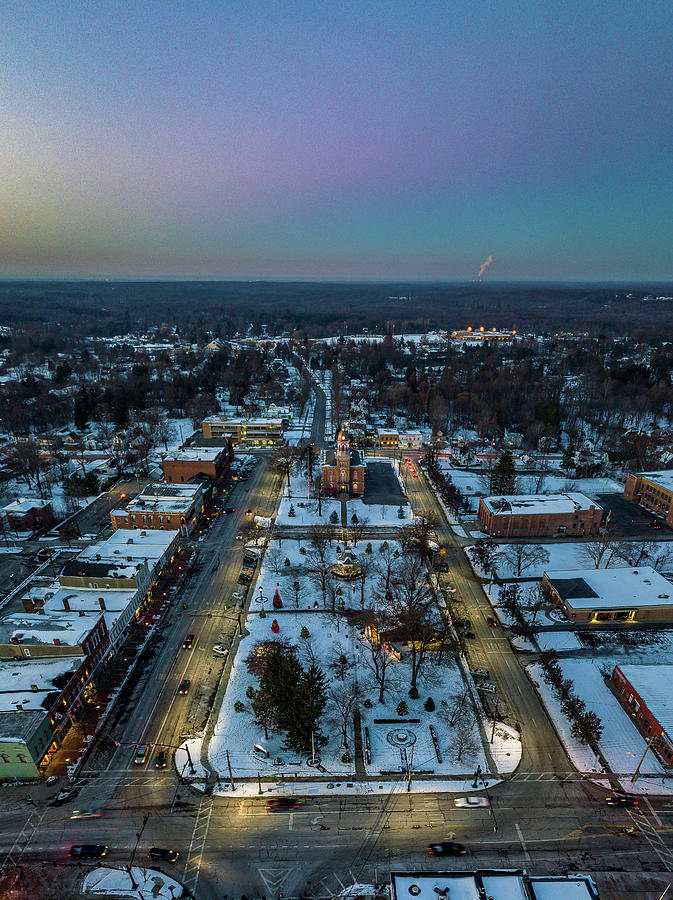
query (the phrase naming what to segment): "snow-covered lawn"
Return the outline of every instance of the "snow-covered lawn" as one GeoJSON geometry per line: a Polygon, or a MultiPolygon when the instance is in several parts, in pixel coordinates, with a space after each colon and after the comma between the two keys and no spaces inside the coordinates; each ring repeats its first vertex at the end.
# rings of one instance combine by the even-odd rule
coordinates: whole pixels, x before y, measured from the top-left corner
{"type": "MultiPolygon", "coordinates": [[[[559,663],[565,677],[573,681],[575,694],[586,703],[587,709],[596,713],[600,717],[604,730],[598,746],[614,773],[625,776],[621,781],[625,789],[631,792],[634,788],[628,776],[633,774],[646,747],[646,743],[606,684],[599,668],[593,660],[561,659],[559,663]]],[[[543,680],[541,667],[536,664],[527,667],[527,671],[534,683],[574,764],[579,771],[590,773],[602,771],[599,762],[590,748],[581,744],[571,736],[569,720],[562,713],[558,697],[543,680]]],[[[643,784],[648,776],[660,779],[665,770],[651,751],[642,764],[643,784]]],[[[610,670],[613,666],[606,658],[603,662],[610,670]]]]}
{"type": "Polygon", "coordinates": [[[105,867],[95,868],[87,874],[82,885],[82,894],[89,894],[110,895],[141,900],[167,900],[183,896],[183,888],[177,881],[158,870],[141,868],[134,866],[132,872],[137,887],[133,889],[129,871],[125,868],[105,867]]]}
{"type": "MultiPolygon", "coordinates": [[[[594,568],[593,563],[585,557],[584,551],[586,544],[579,542],[541,543],[540,545],[549,556],[549,561],[536,563],[522,571],[521,577],[526,579],[540,578],[544,571],[566,570],[586,568],[590,569],[594,568]]],[[[507,544],[499,544],[496,549],[497,555],[495,565],[497,578],[512,579],[516,578],[516,572],[514,566],[505,557],[507,549],[507,544]]],[[[651,558],[671,547],[671,542],[648,542],[648,551],[651,558]]],[[[470,547],[465,547],[467,554],[475,574],[483,578],[490,577],[472,561],[470,547]]],[[[627,562],[613,557],[611,567],[628,566],[627,562]]],[[[639,548],[642,542],[634,542],[639,548]]],[[[642,565],[647,564],[647,560],[643,560],[642,565]]]]}
{"type": "MultiPolygon", "coordinates": [[[[245,624],[248,633],[240,642],[208,752],[209,761],[224,783],[228,778],[227,750],[235,777],[276,776],[309,778],[319,773],[308,762],[308,755],[283,750],[283,736],[270,733],[267,740],[262,726],[255,725],[248,689],[258,687],[257,677],[249,673],[244,660],[259,641],[283,639],[295,645],[304,664],[311,653],[330,680],[329,691],[358,691],[363,743],[368,728],[372,759],[366,767],[369,774],[398,773],[409,764],[412,743],[414,747],[413,769],[451,776],[472,774],[478,763],[488,772],[478,721],[472,720],[465,730],[447,723],[454,697],[464,692],[464,681],[457,663],[445,652],[441,665],[436,665],[436,654],[430,654],[418,683],[419,699],[409,699],[410,665],[404,652],[401,660],[391,660],[388,672],[389,693],[384,704],[378,704],[378,685],[367,664],[368,647],[364,634],[344,616],[324,609],[321,595],[306,569],[306,556],[310,549],[309,541],[286,540],[270,542],[253,593],[251,608],[245,624]],[[341,681],[333,664],[341,653],[349,660],[345,680],[341,681]],[[277,588],[284,606],[279,610],[272,609],[271,600],[277,588]],[[438,761],[429,726],[433,725],[442,761],[438,761]],[[430,713],[423,708],[428,696],[433,698],[436,708],[430,713]],[[407,702],[408,712],[401,716],[396,712],[400,700],[407,702]],[[300,584],[298,604],[293,587],[296,580],[300,584]],[[268,752],[268,756],[254,747],[257,743],[268,752]],[[458,761],[457,743],[464,745],[458,761]],[[235,711],[236,703],[243,704],[244,710],[235,711]],[[271,629],[275,620],[278,624],[277,634],[271,629]],[[308,637],[302,637],[303,628],[308,629],[308,637]],[[267,615],[259,616],[262,605],[267,615]],[[265,600],[260,602],[259,587],[265,600]]],[[[354,742],[352,714],[348,716],[347,757],[341,739],[341,718],[333,701],[329,700],[320,726],[330,741],[319,751],[324,774],[348,779],[354,776],[354,742]]],[[[342,583],[342,599],[346,609],[360,609],[361,583],[342,583]]],[[[512,771],[519,759],[512,736],[506,735],[500,743],[507,743],[507,749],[498,756],[504,771],[512,771]]],[[[186,752],[176,753],[176,766],[185,765],[186,752]]],[[[368,541],[360,541],[354,551],[364,555],[368,541]]],[[[382,542],[373,541],[372,556],[375,560],[382,542]]],[[[336,562],[338,543],[334,542],[332,553],[336,562]]],[[[435,790],[434,782],[428,782],[428,790],[435,790]]],[[[195,741],[192,755],[199,752],[195,741]]]]}

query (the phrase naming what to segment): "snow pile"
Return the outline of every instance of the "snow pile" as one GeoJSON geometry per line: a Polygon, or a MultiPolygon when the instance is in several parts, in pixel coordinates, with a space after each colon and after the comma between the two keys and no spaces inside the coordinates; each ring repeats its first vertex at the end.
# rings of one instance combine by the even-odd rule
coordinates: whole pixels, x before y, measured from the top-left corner
{"type": "Polygon", "coordinates": [[[100,867],[89,872],[84,880],[82,887],[82,894],[92,894],[122,896],[139,900],[169,900],[183,896],[183,888],[178,882],[158,870],[133,867],[132,872],[137,888],[133,888],[132,883],[128,870],[123,868],[116,868],[100,867]]]}

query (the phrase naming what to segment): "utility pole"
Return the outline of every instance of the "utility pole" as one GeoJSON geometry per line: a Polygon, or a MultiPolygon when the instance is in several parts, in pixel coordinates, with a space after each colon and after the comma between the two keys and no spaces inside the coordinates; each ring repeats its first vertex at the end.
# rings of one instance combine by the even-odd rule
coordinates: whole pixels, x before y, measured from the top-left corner
{"type": "MultiPolygon", "coordinates": [[[[185,747],[189,763],[191,773],[194,774],[195,770],[191,756],[189,748],[189,743],[185,741],[185,747]]],[[[184,767],[183,770],[184,772],[184,767]]]]}
{"type": "Polygon", "coordinates": [[[263,793],[261,779],[260,773],[258,770],[258,794],[260,795],[263,793]]]}
{"type": "Polygon", "coordinates": [[[227,748],[226,755],[231,785],[232,791],[235,790],[235,786],[232,769],[230,759],[229,752],[227,748]]]}
{"type": "Polygon", "coordinates": [[[137,884],[133,875],[133,865],[135,857],[139,844],[142,835],[148,820],[150,816],[150,812],[146,812],[143,817],[143,823],[139,832],[136,832],[136,840],[129,867],[129,874],[133,890],[137,890],[137,884]]]}
{"type": "Polygon", "coordinates": [[[409,763],[407,785],[407,792],[409,792],[411,787],[412,775],[413,768],[414,746],[412,744],[411,750],[411,754],[409,763]]]}
{"type": "Polygon", "coordinates": [[[640,769],[647,753],[654,739],[655,735],[652,735],[648,741],[644,751],[639,761],[635,771],[631,779],[631,783],[635,783],[639,776],[640,769]]]}

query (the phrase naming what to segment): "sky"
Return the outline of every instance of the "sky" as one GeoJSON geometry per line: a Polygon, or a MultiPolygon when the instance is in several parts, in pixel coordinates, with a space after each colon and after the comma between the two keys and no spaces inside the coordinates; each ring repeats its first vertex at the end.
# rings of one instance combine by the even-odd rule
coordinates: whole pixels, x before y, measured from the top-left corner
{"type": "Polygon", "coordinates": [[[7,276],[471,281],[490,255],[485,280],[673,280],[673,9],[667,0],[490,0],[316,2],[201,0],[68,0],[6,1],[0,31],[0,274],[7,276]]]}

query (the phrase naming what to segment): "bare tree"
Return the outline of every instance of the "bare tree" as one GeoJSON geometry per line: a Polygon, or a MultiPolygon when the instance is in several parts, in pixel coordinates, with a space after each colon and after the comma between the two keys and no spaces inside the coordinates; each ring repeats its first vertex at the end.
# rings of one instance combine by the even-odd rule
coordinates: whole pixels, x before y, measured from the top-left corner
{"type": "Polygon", "coordinates": [[[509,544],[502,554],[502,558],[510,565],[517,577],[521,577],[523,572],[535,566],[544,565],[549,562],[550,556],[547,550],[542,545],[526,544],[509,544]]]}
{"type": "Polygon", "coordinates": [[[279,575],[281,570],[281,561],[283,557],[282,551],[278,546],[274,545],[266,552],[266,558],[276,575],[279,575]]]}
{"type": "Polygon", "coordinates": [[[584,561],[591,564],[597,569],[601,567],[608,568],[614,560],[619,558],[619,554],[623,551],[623,544],[618,538],[613,528],[610,527],[610,515],[608,514],[607,520],[596,537],[583,543],[580,554],[584,561]]]}
{"type": "Polygon", "coordinates": [[[425,582],[425,567],[423,562],[418,556],[406,555],[390,584],[390,598],[387,604],[392,626],[399,628],[410,649],[411,661],[410,691],[416,692],[418,679],[430,648],[437,643],[438,633],[441,627],[435,602],[433,597],[425,582]]]}
{"type": "Polygon", "coordinates": [[[430,544],[433,539],[435,530],[439,523],[437,516],[431,511],[423,511],[415,515],[413,523],[405,528],[403,542],[406,546],[410,547],[419,552],[422,557],[427,559],[431,557],[433,551],[430,547],[430,544]]]}
{"type": "Polygon", "coordinates": [[[380,546],[375,558],[374,567],[382,582],[382,591],[386,597],[390,594],[392,580],[402,558],[398,546],[384,541],[380,546]]]}
{"type": "Polygon", "coordinates": [[[296,449],[288,444],[284,444],[275,451],[274,458],[275,467],[280,472],[282,476],[287,478],[287,485],[290,486],[290,476],[297,462],[297,456],[296,449]]]}
{"type": "Polygon", "coordinates": [[[464,723],[459,725],[454,733],[453,741],[449,751],[456,762],[466,761],[471,762],[475,760],[479,750],[479,743],[474,732],[473,724],[464,723]]]}
{"type": "Polygon", "coordinates": [[[344,749],[348,749],[349,729],[355,707],[360,698],[360,688],[353,680],[346,680],[335,684],[331,685],[328,695],[330,703],[330,717],[340,731],[341,745],[344,749]]]}
{"type": "Polygon", "coordinates": [[[388,671],[393,661],[393,657],[381,638],[381,633],[387,626],[388,622],[385,616],[378,613],[370,625],[370,639],[363,638],[361,642],[364,652],[362,657],[365,665],[373,675],[379,688],[378,703],[384,703],[387,686],[388,671]],[[372,634],[372,627],[376,634],[372,634]]]}
{"type": "Polygon", "coordinates": [[[361,598],[360,596],[361,607],[364,608],[365,602],[365,591],[368,580],[374,568],[374,564],[373,555],[365,553],[359,555],[358,559],[360,570],[360,586],[361,598]]]}
{"type": "Polygon", "coordinates": [[[306,556],[306,569],[313,584],[320,590],[322,595],[323,605],[326,604],[328,585],[330,578],[330,568],[326,559],[316,548],[312,547],[308,552],[306,556]]]}
{"type": "Polygon", "coordinates": [[[451,728],[462,722],[467,721],[474,722],[474,713],[472,697],[468,686],[464,686],[462,690],[458,691],[451,695],[448,701],[442,700],[440,704],[443,718],[444,717],[451,728]]]}
{"type": "Polygon", "coordinates": [[[40,454],[36,443],[32,440],[22,440],[12,445],[5,450],[4,455],[7,467],[14,476],[24,481],[30,490],[34,484],[42,497],[43,495],[41,477],[46,465],[40,454]]]}
{"type": "Polygon", "coordinates": [[[351,523],[349,527],[349,533],[354,547],[356,547],[359,541],[363,536],[369,525],[369,519],[366,517],[358,518],[355,512],[351,518],[351,523]]]}

